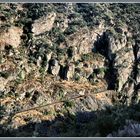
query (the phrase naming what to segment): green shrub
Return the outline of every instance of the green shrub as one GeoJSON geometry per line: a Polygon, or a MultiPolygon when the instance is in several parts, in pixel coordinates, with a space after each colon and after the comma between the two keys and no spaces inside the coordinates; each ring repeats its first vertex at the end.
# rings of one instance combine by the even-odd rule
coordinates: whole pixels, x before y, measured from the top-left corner
{"type": "Polygon", "coordinates": [[[33,4],[24,4],[24,8],[25,6],[28,10],[27,14],[29,18],[32,18],[34,20],[39,18],[47,14],[48,12],[49,10],[50,12],[50,7],[48,6],[46,6],[46,4],[39,3],[35,3],[33,4]]]}
{"type": "Polygon", "coordinates": [[[87,61],[91,60],[91,54],[83,54],[81,57],[82,61],[87,61]]]}
{"type": "Polygon", "coordinates": [[[66,109],[69,108],[70,108],[74,106],[74,102],[69,100],[66,100],[63,104],[66,109]]]}
{"type": "Polygon", "coordinates": [[[107,70],[107,68],[103,67],[104,68],[99,68],[98,70],[100,74],[101,72],[101,74],[106,72],[107,70]]]}
{"type": "Polygon", "coordinates": [[[4,72],[0,72],[0,76],[6,79],[10,76],[10,72],[6,71],[2,71],[4,72]]]}
{"type": "Polygon", "coordinates": [[[99,117],[97,120],[97,124],[96,124],[98,128],[98,130],[101,135],[101,136],[105,136],[110,133],[115,129],[115,122],[113,118],[111,117],[113,116],[104,116],[106,115],[99,117]]]}
{"type": "Polygon", "coordinates": [[[67,26],[69,27],[65,30],[64,34],[66,35],[70,35],[76,32],[77,30],[75,26],[67,26]]]}
{"type": "Polygon", "coordinates": [[[58,95],[60,100],[63,100],[64,98],[64,90],[62,89],[60,89],[58,95]]]}
{"type": "Polygon", "coordinates": [[[74,79],[75,81],[79,81],[80,79],[80,75],[77,73],[74,74],[74,79]]]}
{"type": "Polygon", "coordinates": [[[56,39],[56,43],[59,44],[65,41],[65,36],[62,32],[60,33],[59,33],[58,37],[56,39]]]}
{"type": "Polygon", "coordinates": [[[73,54],[73,47],[69,47],[67,50],[68,57],[71,58],[72,58],[73,54]]]}

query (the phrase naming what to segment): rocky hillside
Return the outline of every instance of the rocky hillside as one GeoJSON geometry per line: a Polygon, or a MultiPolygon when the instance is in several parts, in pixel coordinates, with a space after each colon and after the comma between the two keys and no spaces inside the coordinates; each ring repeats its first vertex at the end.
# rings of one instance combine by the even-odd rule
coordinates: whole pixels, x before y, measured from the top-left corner
{"type": "Polygon", "coordinates": [[[0,129],[0,136],[114,136],[113,131],[116,131],[126,124],[127,119],[139,122],[140,113],[137,104],[139,105],[140,97],[140,17],[140,4],[113,4],[105,3],[91,4],[73,3],[61,4],[55,3],[43,4],[27,4],[29,3],[21,4],[3,4],[0,4],[0,129]],[[137,115],[133,115],[134,107],[137,115]],[[126,115],[130,111],[131,113],[126,115]]]}

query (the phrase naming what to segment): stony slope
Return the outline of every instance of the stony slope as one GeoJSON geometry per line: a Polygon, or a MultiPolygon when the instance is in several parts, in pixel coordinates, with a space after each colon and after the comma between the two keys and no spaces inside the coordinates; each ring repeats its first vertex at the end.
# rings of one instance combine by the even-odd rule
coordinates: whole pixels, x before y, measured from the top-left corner
{"type": "MultiPolygon", "coordinates": [[[[107,106],[112,106],[115,104],[131,105],[139,102],[140,84],[140,64],[139,15],[140,11],[139,4],[0,4],[0,77],[1,125],[5,132],[8,129],[10,136],[14,128],[19,134],[13,132],[13,136],[61,136],[61,134],[55,130],[51,131],[54,127],[62,123],[62,119],[54,121],[59,116],[64,117],[65,114],[75,114],[78,112],[88,112],[102,110],[107,106]],[[20,112],[27,109],[46,104],[55,102],[55,101],[66,100],[65,102],[58,104],[24,112],[20,112]],[[52,125],[52,128],[45,126],[41,126],[42,121],[51,121],[57,123],[52,125]],[[70,98],[76,97],[80,95],[91,95],[70,101],[70,98]],[[32,125],[33,129],[27,126],[35,122],[36,123],[40,123],[40,125],[32,125]],[[44,127],[46,131],[42,133],[44,127]],[[101,93],[96,94],[96,92],[101,92],[101,93]],[[28,128],[30,132],[32,133],[28,133],[28,128]]],[[[1,135],[5,135],[2,130],[1,135]]],[[[70,136],[73,134],[67,134],[70,136]]]]}

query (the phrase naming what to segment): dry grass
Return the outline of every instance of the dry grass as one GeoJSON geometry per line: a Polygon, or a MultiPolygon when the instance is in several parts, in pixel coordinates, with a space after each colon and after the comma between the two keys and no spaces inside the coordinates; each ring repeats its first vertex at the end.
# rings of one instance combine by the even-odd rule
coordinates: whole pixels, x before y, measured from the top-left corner
{"type": "Polygon", "coordinates": [[[63,81],[59,82],[60,81],[56,82],[55,81],[54,85],[61,87],[67,90],[82,90],[80,89],[89,90],[98,89],[96,88],[101,89],[102,89],[106,87],[106,83],[104,81],[100,81],[100,82],[94,85],[91,85],[91,84],[87,82],[88,83],[77,83],[73,81],[63,81]]]}
{"type": "Polygon", "coordinates": [[[12,61],[7,61],[4,63],[0,64],[0,71],[8,71],[6,70],[13,72],[11,71],[15,71],[16,66],[15,65],[12,61]]]}
{"type": "Polygon", "coordinates": [[[15,97],[7,97],[3,99],[0,99],[0,103],[1,105],[5,105],[6,106],[12,102],[13,102],[14,98],[15,97]]]}

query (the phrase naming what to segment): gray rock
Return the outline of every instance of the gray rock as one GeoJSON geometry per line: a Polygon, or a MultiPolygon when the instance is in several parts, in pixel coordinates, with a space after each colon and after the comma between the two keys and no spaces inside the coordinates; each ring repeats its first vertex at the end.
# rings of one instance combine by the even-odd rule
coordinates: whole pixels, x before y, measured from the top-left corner
{"type": "Polygon", "coordinates": [[[65,76],[68,81],[72,79],[74,75],[75,69],[75,65],[71,63],[72,64],[68,64],[66,68],[66,75],[65,76]]]}
{"type": "Polygon", "coordinates": [[[56,17],[56,13],[52,13],[54,12],[50,13],[47,15],[47,16],[39,18],[40,19],[35,20],[32,26],[32,31],[34,35],[38,35],[47,31],[50,31],[52,28],[56,17]]]}
{"type": "Polygon", "coordinates": [[[50,70],[51,74],[55,75],[56,77],[58,75],[60,70],[60,66],[58,62],[59,61],[55,59],[51,59],[53,60],[50,60],[50,70]]]}

